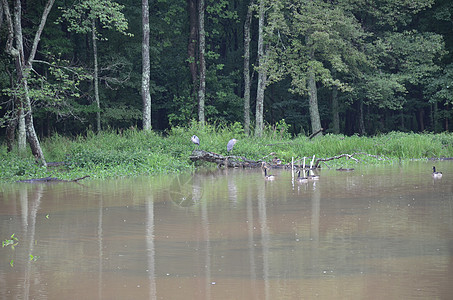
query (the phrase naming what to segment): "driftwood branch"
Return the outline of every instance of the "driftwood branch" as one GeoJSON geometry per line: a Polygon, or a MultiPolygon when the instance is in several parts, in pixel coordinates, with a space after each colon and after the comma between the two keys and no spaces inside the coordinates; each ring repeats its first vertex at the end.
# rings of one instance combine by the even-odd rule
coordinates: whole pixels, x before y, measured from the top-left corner
{"type": "Polygon", "coordinates": [[[359,160],[353,157],[353,153],[352,155],[346,154],[343,154],[339,155],[327,158],[318,158],[315,163],[314,166],[316,168],[317,168],[320,162],[324,162],[332,160],[337,159],[344,157],[346,157],[353,160],[357,162],[359,162],[359,160]]]}
{"type": "Polygon", "coordinates": [[[373,157],[379,160],[388,160],[388,158],[386,157],[375,155],[370,154],[362,152],[355,152],[357,153],[349,154],[343,154],[327,158],[318,158],[314,164],[314,167],[317,168],[321,162],[324,162],[332,160],[337,159],[344,157],[346,157],[355,161],[356,162],[360,162],[357,158],[353,157],[359,155],[364,155],[368,156],[373,157]]]}
{"type": "Polygon", "coordinates": [[[233,168],[241,167],[244,168],[248,167],[252,168],[261,167],[262,163],[261,161],[256,161],[250,160],[240,156],[225,156],[212,152],[201,150],[194,150],[189,158],[192,161],[205,161],[215,163],[220,167],[233,168]]]}

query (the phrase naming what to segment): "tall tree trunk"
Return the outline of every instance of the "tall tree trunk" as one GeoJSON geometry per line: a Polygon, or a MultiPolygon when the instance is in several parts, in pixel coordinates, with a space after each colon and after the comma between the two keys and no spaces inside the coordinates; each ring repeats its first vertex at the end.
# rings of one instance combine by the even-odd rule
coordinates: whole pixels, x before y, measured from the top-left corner
{"type": "Polygon", "coordinates": [[[332,113],[333,133],[335,134],[339,134],[340,132],[339,110],[338,99],[338,91],[336,87],[333,87],[332,94],[332,113]]]}
{"type": "MultiPolygon", "coordinates": [[[[447,133],[449,130],[449,119],[448,115],[449,117],[448,113],[445,117],[445,127],[444,129],[447,133]]],[[[449,111],[449,106],[450,106],[447,102],[446,107],[446,111],[449,111]]]]}
{"type": "Polygon", "coordinates": [[[92,35],[93,51],[94,73],[94,91],[95,101],[97,109],[96,116],[96,131],[99,133],[101,130],[100,109],[99,83],[98,74],[98,66],[97,47],[96,26],[96,21],[94,18],[92,21],[92,35]]]}
{"type": "Polygon", "coordinates": [[[433,130],[437,133],[442,131],[442,123],[439,118],[439,113],[438,106],[437,102],[436,102],[432,104],[432,115],[431,113],[432,118],[433,130]]]}
{"type": "MultiPolygon", "coordinates": [[[[13,47],[14,42],[15,40],[18,48],[22,45],[21,26],[21,8],[16,1],[14,4],[14,23],[13,21],[7,0],[2,0],[2,13],[6,21],[8,35],[5,47],[5,52],[14,58],[17,75],[17,85],[19,85],[22,78],[22,67],[25,61],[23,55],[21,57],[19,50],[13,47]],[[21,34],[18,37],[16,33],[21,34]]],[[[7,132],[7,146],[8,152],[12,151],[15,137],[15,129],[18,123],[19,124],[18,143],[18,147],[20,154],[26,151],[26,139],[25,120],[23,112],[23,107],[21,97],[13,97],[12,112],[13,119],[8,123],[7,132]]],[[[12,87],[15,83],[11,76],[11,85],[12,87]]]]}
{"type": "MultiPolygon", "coordinates": [[[[316,82],[315,71],[312,65],[308,66],[307,82],[309,101],[309,108],[312,130],[312,134],[321,130],[321,125],[319,111],[318,107],[317,92],[316,82]]],[[[314,61],[314,50],[311,43],[309,35],[306,38],[306,44],[310,46],[309,57],[310,61],[314,61]]]]}
{"type": "Polygon", "coordinates": [[[364,121],[364,117],[363,100],[359,100],[359,131],[360,135],[366,135],[366,133],[364,121]]]}
{"type": "Polygon", "coordinates": [[[424,119],[425,112],[423,108],[419,108],[418,112],[419,114],[419,130],[423,132],[425,130],[425,126],[424,119]]]}
{"type": "Polygon", "coordinates": [[[309,106],[310,116],[312,128],[312,133],[317,132],[322,129],[321,128],[320,116],[319,113],[317,95],[317,90],[314,70],[310,67],[308,75],[308,86],[309,102],[309,106]]]}
{"type": "Polygon", "coordinates": [[[244,25],[244,131],[247,136],[250,135],[250,93],[251,89],[250,72],[250,28],[252,17],[253,9],[253,5],[254,1],[252,0],[248,8],[246,19],[244,25]]]}
{"type": "MultiPolygon", "coordinates": [[[[54,3],[54,0],[48,0],[44,9],[39,26],[35,34],[32,46],[27,61],[25,58],[25,53],[23,44],[23,40],[21,20],[22,13],[21,8],[21,0],[14,0],[14,23],[12,20],[9,10],[8,2],[4,0],[2,2],[5,14],[9,14],[6,17],[8,25],[8,29],[13,31],[8,33],[8,40],[6,43],[6,52],[16,58],[16,67],[20,86],[23,88],[23,97],[20,102],[23,104],[23,114],[25,121],[25,130],[28,136],[29,145],[34,156],[43,166],[46,166],[46,162],[38,139],[34,128],[31,103],[30,95],[28,85],[28,77],[32,68],[32,63],[36,54],[41,35],[51,9],[54,3]],[[16,43],[16,48],[12,48],[13,41],[11,40],[13,36],[16,43]]],[[[19,117],[19,123],[22,121],[19,117]]]]}
{"type": "MultiPolygon", "coordinates": [[[[25,56],[23,46],[23,41],[21,21],[21,5],[20,1],[14,1],[14,32],[13,36],[15,37],[16,45],[18,51],[17,56],[15,60],[17,76],[17,84],[20,86],[24,77],[25,60],[25,56]]],[[[18,133],[18,147],[19,153],[24,153],[26,150],[26,128],[25,121],[24,104],[24,100],[20,97],[15,97],[16,103],[17,115],[19,128],[18,133]]]]}
{"type": "Polygon", "coordinates": [[[404,132],[405,128],[405,124],[404,115],[404,111],[402,110],[400,110],[400,122],[401,130],[403,130],[404,132]]]}
{"type": "Polygon", "coordinates": [[[259,10],[258,33],[258,63],[259,67],[258,74],[257,95],[256,100],[256,117],[255,132],[255,136],[261,136],[263,131],[264,123],[263,124],[264,104],[264,95],[266,84],[267,76],[266,71],[264,68],[265,55],[264,50],[264,29],[265,7],[264,0],[260,0],[259,10]]]}
{"type": "Polygon", "coordinates": [[[150,56],[149,52],[150,42],[150,35],[149,12],[149,7],[148,0],[142,0],[142,25],[143,29],[142,52],[142,90],[143,112],[143,130],[151,130],[151,106],[150,83],[150,56]]]}
{"type": "Polygon", "coordinates": [[[188,53],[188,57],[189,67],[191,75],[192,80],[193,92],[194,102],[197,98],[197,92],[198,88],[197,81],[197,60],[196,55],[197,33],[197,9],[196,0],[187,0],[188,5],[189,17],[189,30],[188,53]]]}
{"type": "Polygon", "coordinates": [[[198,12],[199,30],[199,78],[198,101],[198,112],[199,122],[204,125],[205,123],[205,107],[206,77],[205,52],[205,39],[204,16],[204,0],[199,0],[198,12]]]}

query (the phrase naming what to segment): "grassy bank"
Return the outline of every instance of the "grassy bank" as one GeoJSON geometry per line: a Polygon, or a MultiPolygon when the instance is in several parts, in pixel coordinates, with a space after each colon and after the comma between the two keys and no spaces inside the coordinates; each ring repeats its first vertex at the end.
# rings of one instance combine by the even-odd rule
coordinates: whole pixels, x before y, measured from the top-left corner
{"type": "MultiPolygon", "coordinates": [[[[428,133],[422,134],[394,132],[373,137],[366,137],[335,135],[328,135],[310,140],[304,136],[290,138],[284,127],[277,130],[267,129],[262,138],[245,137],[241,126],[237,124],[230,127],[212,126],[199,127],[196,123],[188,128],[174,128],[164,136],[153,132],[144,132],[136,130],[127,130],[120,132],[109,131],[98,134],[90,133],[84,137],[69,138],[57,135],[42,141],[43,151],[48,162],[64,162],[63,166],[43,168],[37,165],[30,153],[20,156],[17,152],[7,153],[5,144],[0,146],[0,182],[11,182],[28,178],[55,177],[66,179],[72,179],[88,175],[92,178],[105,178],[146,175],[193,170],[198,167],[212,167],[212,164],[195,165],[188,158],[195,147],[189,139],[194,133],[200,137],[200,149],[226,155],[226,143],[233,137],[239,140],[234,149],[233,155],[243,156],[253,160],[259,160],[266,156],[267,161],[274,157],[268,155],[272,152],[285,163],[290,162],[292,158],[298,159],[315,155],[324,158],[346,153],[350,154],[361,152],[378,156],[378,158],[362,155],[356,155],[362,164],[371,164],[392,163],[396,161],[437,157],[453,157],[453,133],[433,134],[428,133]]],[[[326,163],[331,167],[346,167],[356,165],[354,161],[343,158],[326,163]]]]}

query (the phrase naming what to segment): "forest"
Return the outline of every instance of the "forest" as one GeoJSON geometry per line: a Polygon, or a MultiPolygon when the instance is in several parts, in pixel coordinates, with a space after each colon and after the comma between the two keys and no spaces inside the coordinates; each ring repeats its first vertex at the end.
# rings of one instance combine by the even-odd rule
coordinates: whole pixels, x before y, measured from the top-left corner
{"type": "Polygon", "coordinates": [[[120,130],[132,128],[165,132],[175,127],[188,126],[194,121],[204,124],[225,125],[240,124],[246,135],[261,136],[264,127],[284,127],[294,136],[311,134],[323,128],[323,133],[370,136],[391,131],[416,132],[449,132],[453,111],[453,1],[447,0],[145,0],[141,2],[125,0],[0,0],[0,141],[8,143],[8,149],[24,147],[27,139],[35,157],[40,158],[39,140],[54,135],[74,136],[107,129],[120,130]]]}

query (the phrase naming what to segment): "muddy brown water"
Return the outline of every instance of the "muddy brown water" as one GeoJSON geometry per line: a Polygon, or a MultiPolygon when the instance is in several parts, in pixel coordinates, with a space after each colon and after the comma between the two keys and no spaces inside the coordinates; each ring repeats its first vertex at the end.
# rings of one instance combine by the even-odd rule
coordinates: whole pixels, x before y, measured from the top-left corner
{"type": "Polygon", "coordinates": [[[0,249],[0,299],[453,299],[453,161],[435,162],[444,178],[434,180],[431,176],[432,162],[414,162],[400,166],[358,167],[352,173],[325,169],[320,172],[320,180],[298,185],[289,170],[270,170],[278,177],[272,182],[264,181],[262,171],[235,169],[141,178],[73,183],[41,184],[17,183],[0,185],[0,237],[4,242],[13,234],[18,239],[13,251],[10,245],[0,249]]]}

